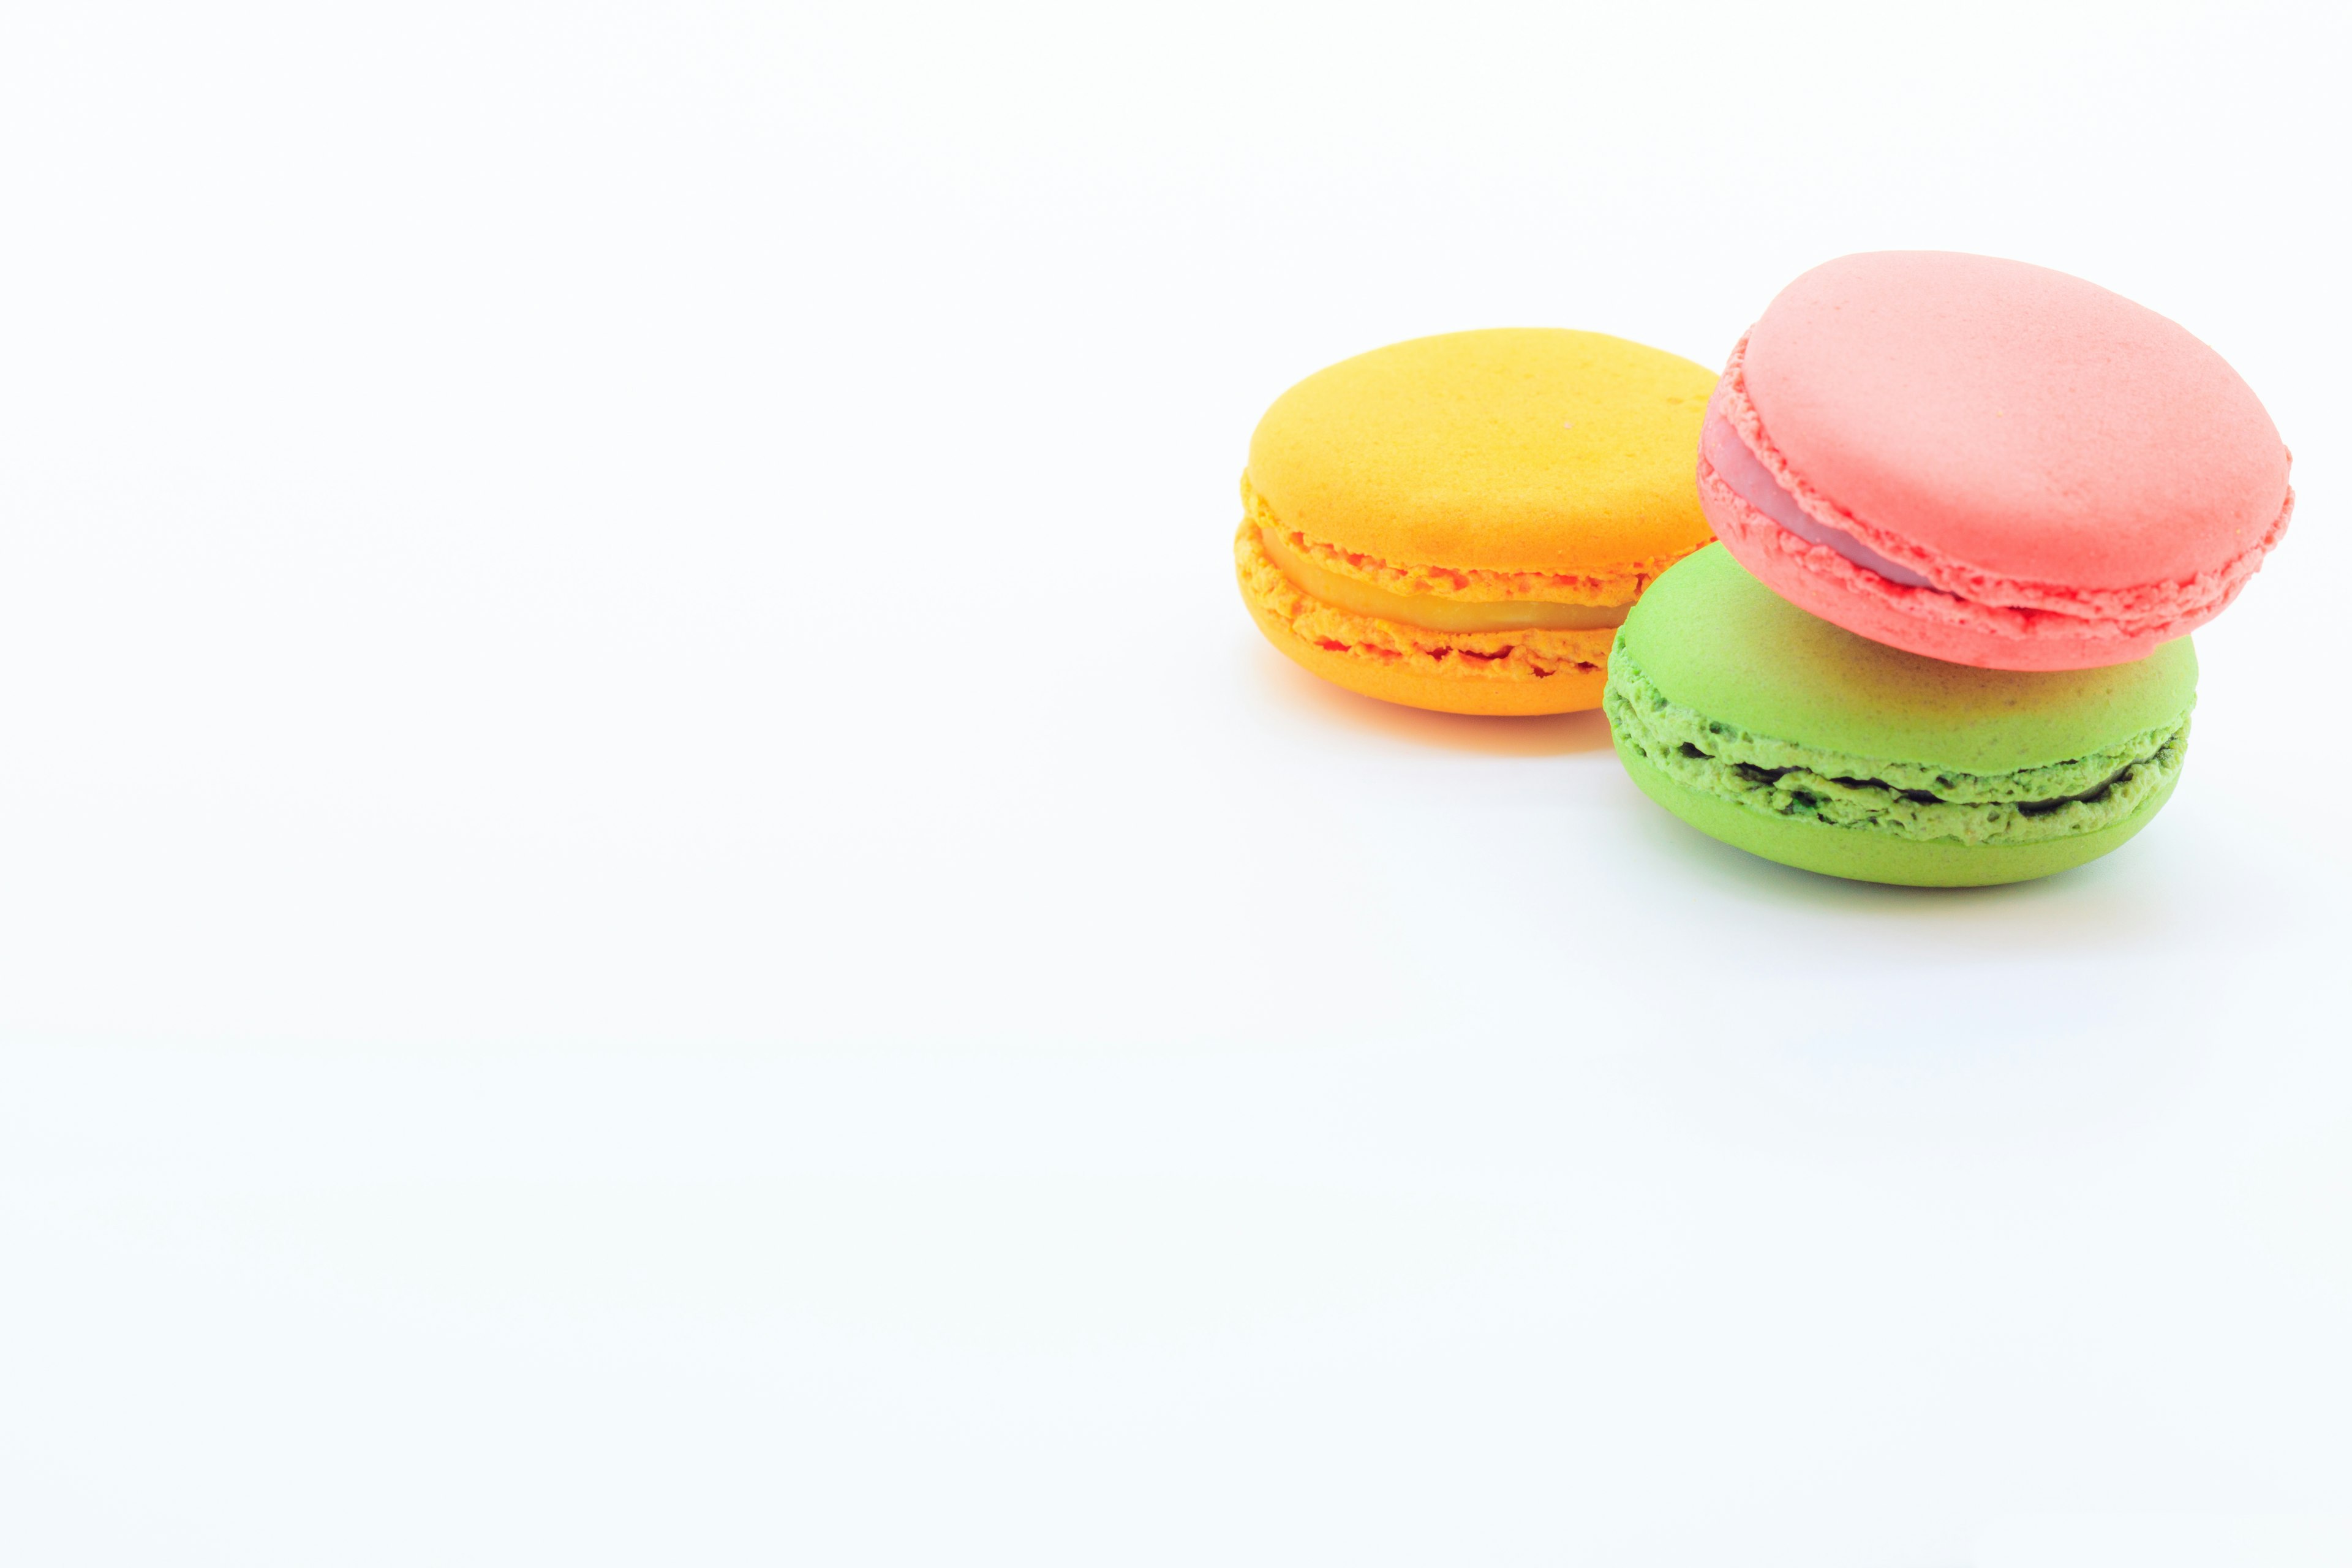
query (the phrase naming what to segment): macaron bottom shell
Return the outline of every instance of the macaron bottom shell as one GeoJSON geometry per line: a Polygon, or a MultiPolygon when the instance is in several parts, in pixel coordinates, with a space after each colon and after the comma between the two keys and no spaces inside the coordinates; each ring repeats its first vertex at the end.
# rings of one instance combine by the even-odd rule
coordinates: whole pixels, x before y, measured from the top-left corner
{"type": "Polygon", "coordinates": [[[2042,843],[1968,845],[1953,840],[1919,840],[1768,812],[1685,787],[1652,765],[1620,735],[1615,738],[1618,755],[1631,779],[1653,800],[1701,832],[1735,847],[1781,864],[1844,879],[1916,887],[1990,886],[2040,879],[2096,859],[2128,841],[2159,812],[2179,783],[2176,773],[2130,816],[2096,831],[2042,843]]]}
{"type": "Polygon", "coordinates": [[[1272,646],[1309,672],[1362,696],[1425,710],[1475,716],[1542,716],[1599,709],[1605,682],[1605,668],[1559,670],[1540,679],[1513,679],[1429,673],[1398,660],[1379,658],[1357,648],[1329,649],[1297,634],[1289,623],[1253,595],[1246,601],[1253,618],[1272,646]]]}

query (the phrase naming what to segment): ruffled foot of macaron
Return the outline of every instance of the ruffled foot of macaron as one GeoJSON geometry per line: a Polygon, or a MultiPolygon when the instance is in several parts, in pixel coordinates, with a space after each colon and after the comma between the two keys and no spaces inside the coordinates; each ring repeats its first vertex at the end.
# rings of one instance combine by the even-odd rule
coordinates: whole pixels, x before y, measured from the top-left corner
{"type": "Polygon", "coordinates": [[[1312,672],[1364,696],[1463,714],[1548,715],[1599,707],[1612,640],[1628,610],[1662,572],[1711,538],[1692,481],[1699,425],[1715,374],[1681,357],[1602,334],[1550,329],[1501,329],[1422,338],[1363,354],[1310,376],[1275,402],[1255,432],[1242,489],[1244,515],[1233,544],[1242,595],[1259,628],[1277,649],[1312,672]]]}

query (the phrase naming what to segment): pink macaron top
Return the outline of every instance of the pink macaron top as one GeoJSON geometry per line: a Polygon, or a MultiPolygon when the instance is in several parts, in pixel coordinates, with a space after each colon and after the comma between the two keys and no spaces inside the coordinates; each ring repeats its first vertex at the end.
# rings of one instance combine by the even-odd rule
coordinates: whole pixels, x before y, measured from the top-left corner
{"type": "Polygon", "coordinates": [[[2025,263],[1953,253],[1886,251],[1843,258],[1807,272],[1777,296],[1733,357],[1714,408],[1763,468],[1850,561],[1853,544],[1906,580],[1983,605],[2132,624],[2137,633],[2176,636],[2222,607],[2283,533],[2291,507],[2287,451],[2255,395],[2215,352],[2168,319],[2088,282],[2025,263]]]}

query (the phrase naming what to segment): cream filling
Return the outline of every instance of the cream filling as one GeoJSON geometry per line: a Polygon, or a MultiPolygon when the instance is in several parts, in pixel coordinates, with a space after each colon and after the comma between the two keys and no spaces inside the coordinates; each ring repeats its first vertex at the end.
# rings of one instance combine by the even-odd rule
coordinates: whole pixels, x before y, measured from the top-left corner
{"type": "Polygon", "coordinates": [[[1907,587],[1934,587],[1928,578],[1885,557],[1844,531],[1825,524],[1805,513],[1793,497],[1742,441],[1727,418],[1718,411],[1710,413],[1702,433],[1702,450],[1725,485],[1785,530],[1814,544],[1824,546],[1861,567],[1907,587]]]}
{"type": "Polygon", "coordinates": [[[1631,604],[1606,605],[1580,605],[1535,600],[1481,602],[1453,600],[1434,595],[1398,594],[1328,570],[1290,549],[1273,529],[1260,528],[1260,542],[1268,557],[1302,591],[1323,603],[1358,615],[1441,632],[1486,632],[1546,628],[1576,630],[1616,627],[1623,623],[1631,604]]]}

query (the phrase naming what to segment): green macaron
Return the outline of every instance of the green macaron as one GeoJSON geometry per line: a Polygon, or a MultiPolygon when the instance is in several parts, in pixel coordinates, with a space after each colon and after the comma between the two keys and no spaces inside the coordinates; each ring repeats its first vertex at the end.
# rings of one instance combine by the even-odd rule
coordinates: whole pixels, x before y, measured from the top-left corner
{"type": "Polygon", "coordinates": [[[2031,879],[2082,864],[2118,847],[2157,815],[2177,783],[2188,737],[2198,667],[2189,638],[2181,637],[2134,663],[2058,672],[2000,671],[1937,661],[1870,641],[1792,606],[1762,584],[1719,545],[1710,545],[1668,570],[1635,605],[1613,643],[1603,704],[1619,754],[1633,782],[1658,803],[1709,836],[1777,862],[1847,879],[1918,886],[1975,886],[2031,879]]]}

